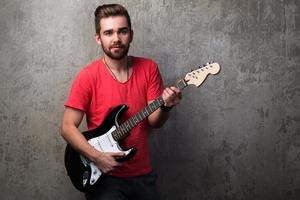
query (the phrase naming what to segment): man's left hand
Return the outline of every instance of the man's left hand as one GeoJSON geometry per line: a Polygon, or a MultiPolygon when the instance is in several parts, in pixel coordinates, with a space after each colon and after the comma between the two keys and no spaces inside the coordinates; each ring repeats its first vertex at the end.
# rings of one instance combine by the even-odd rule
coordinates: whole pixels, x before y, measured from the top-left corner
{"type": "Polygon", "coordinates": [[[163,92],[162,97],[165,103],[164,106],[168,107],[172,107],[178,104],[180,101],[182,97],[182,95],[181,91],[177,88],[173,86],[165,88],[163,92]]]}

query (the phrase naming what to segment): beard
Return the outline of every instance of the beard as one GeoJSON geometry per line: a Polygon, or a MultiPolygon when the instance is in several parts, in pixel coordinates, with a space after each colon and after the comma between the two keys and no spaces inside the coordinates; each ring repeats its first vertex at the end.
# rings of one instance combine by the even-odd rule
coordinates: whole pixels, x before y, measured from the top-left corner
{"type": "Polygon", "coordinates": [[[108,47],[103,46],[103,44],[101,44],[102,49],[105,54],[110,58],[116,60],[120,60],[124,58],[126,56],[127,56],[129,50],[130,44],[127,45],[127,46],[123,44],[119,43],[112,45],[108,47]],[[112,49],[115,48],[120,48],[116,51],[113,51],[112,49]]]}

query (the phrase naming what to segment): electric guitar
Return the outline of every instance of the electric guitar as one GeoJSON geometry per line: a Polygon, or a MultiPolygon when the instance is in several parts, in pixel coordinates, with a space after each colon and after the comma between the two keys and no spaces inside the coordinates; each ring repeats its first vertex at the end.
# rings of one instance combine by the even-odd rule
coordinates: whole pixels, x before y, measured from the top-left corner
{"type": "MultiPolygon", "coordinates": [[[[101,125],[96,128],[96,129],[88,131],[82,133],[89,143],[97,150],[103,152],[123,152],[125,156],[115,159],[119,162],[125,161],[133,157],[137,150],[133,147],[129,149],[123,149],[119,144],[120,141],[129,135],[131,130],[161,106],[164,104],[162,97],[159,97],[139,112],[124,122],[120,124],[119,123],[120,116],[129,108],[125,105],[120,105],[114,108],[108,115],[101,125]]],[[[64,157],[65,165],[68,175],[73,185],[81,192],[85,192],[93,190],[100,182],[102,173],[93,162],[90,161],[79,153],[68,144],[67,144],[64,157]]],[[[218,63],[210,62],[186,74],[185,78],[182,79],[177,82],[177,88],[182,90],[189,85],[194,85],[198,87],[202,84],[209,74],[217,74],[220,70],[220,66],[218,63]]]]}

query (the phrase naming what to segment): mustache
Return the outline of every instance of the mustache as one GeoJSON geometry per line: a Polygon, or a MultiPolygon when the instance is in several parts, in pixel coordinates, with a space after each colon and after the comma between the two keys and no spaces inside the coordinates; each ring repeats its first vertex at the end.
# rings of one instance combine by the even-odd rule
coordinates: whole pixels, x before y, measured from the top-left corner
{"type": "Polygon", "coordinates": [[[125,45],[124,45],[120,43],[117,43],[112,45],[111,44],[110,49],[113,48],[125,48],[125,45]]]}

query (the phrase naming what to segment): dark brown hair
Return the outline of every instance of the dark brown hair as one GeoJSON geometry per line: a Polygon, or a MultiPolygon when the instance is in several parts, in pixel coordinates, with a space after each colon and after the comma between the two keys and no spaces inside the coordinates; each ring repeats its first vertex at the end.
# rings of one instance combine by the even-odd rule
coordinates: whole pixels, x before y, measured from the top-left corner
{"type": "Polygon", "coordinates": [[[99,34],[100,36],[100,20],[103,18],[107,18],[113,16],[124,16],[126,17],[129,28],[131,31],[131,22],[130,17],[126,9],[122,5],[116,4],[105,4],[97,7],[94,13],[95,17],[95,26],[96,34],[99,34]]]}

